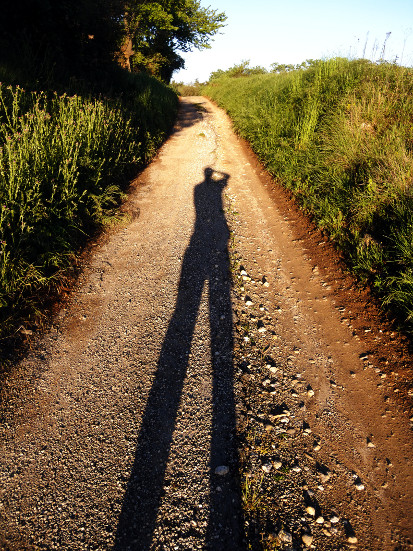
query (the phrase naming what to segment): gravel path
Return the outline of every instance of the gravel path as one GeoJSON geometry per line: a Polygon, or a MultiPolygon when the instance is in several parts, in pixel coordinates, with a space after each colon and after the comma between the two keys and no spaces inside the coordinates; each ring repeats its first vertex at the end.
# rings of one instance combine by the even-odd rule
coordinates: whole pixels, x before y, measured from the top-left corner
{"type": "MultiPolygon", "coordinates": [[[[247,549],[246,537],[256,549],[327,549],[412,550],[413,492],[411,454],[412,436],[400,370],[396,372],[385,332],[358,320],[336,290],[344,281],[317,264],[316,255],[291,219],[293,213],[275,205],[270,185],[232,132],[227,116],[203,98],[185,98],[176,128],[152,165],[137,178],[127,206],[134,219],[97,243],[68,306],[59,312],[49,333],[34,343],[31,351],[2,384],[0,487],[0,548],[6,550],[90,550],[247,549]],[[354,328],[357,323],[365,328],[361,337],[354,328]]],[[[404,376],[411,369],[405,356],[404,376]]]]}

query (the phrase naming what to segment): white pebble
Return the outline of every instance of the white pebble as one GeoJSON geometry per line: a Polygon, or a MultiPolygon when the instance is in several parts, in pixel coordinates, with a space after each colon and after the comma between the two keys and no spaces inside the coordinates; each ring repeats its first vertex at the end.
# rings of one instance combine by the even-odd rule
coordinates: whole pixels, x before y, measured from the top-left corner
{"type": "Polygon", "coordinates": [[[310,547],[312,543],[314,537],[308,534],[304,534],[302,537],[302,540],[306,547],[310,547]]]}
{"type": "Polygon", "coordinates": [[[324,522],[324,518],[321,516],[320,516],[314,521],[318,524],[323,524],[324,522]]]}
{"type": "Polygon", "coordinates": [[[292,543],[292,536],[290,533],[285,531],[281,529],[278,534],[278,538],[281,542],[288,543],[292,543]]]}

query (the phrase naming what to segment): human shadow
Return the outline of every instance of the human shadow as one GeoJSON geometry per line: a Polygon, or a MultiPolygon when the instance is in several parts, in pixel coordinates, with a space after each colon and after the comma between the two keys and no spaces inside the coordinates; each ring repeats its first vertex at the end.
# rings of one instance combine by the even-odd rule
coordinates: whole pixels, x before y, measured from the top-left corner
{"type": "Polygon", "coordinates": [[[190,353],[192,339],[204,285],[208,283],[212,373],[212,431],[210,447],[210,474],[209,479],[210,509],[205,548],[212,550],[243,550],[242,518],[237,470],[237,455],[235,437],[235,406],[233,382],[233,336],[228,245],[229,233],[223,209],[222,193],[230,176],[206,167],[204,181],[196,185],[194,192],[196,219],[193,233],[183,259],[176,305],[161,350],[154,382],[151,388],[138,439],[134,463],[125,495],[118,524],[114,550],[146,550],[151,547],[155,525],[163,489],[165,473],[190,353]],[[229,475],[221,476],[214,472],[218,466],[229,466],[229,475]]]}

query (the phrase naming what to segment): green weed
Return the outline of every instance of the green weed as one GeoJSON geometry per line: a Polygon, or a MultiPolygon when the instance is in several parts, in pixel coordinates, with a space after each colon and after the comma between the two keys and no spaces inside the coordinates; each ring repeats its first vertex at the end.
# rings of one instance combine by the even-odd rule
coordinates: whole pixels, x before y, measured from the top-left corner
{"type": "Polygon", "coordinates": [[[5,337],[19,318],[24,317],[26,321],[38,317],[39,292],[55,289],[64,284],[66,268],[73,264],[74,255],[85,238],[112,219],[123,196],[122,188],[127,182],[127,176],[145,164],[153,155],[167,133],[176,113],[176,96],[170,89],[153,80],[153,84],[146,78],[141,87],[134,85],[135,96],[118,100],[103,98],[97,99],[46,92],[28,92],[19,87],[0,85],[0,339],[5,337]]]}
{"type": "Polygon", "coordinates": [[[252,477],[246,474],[242,486],[242,498],[243,506],[244,510],[250,513],[255,512],[259,508],[263,498],[262,487],[264,476],[263,474],[259,477],[252,477]]]}
{"type": "Polygon", "coordinates": [[[413,70],[387,63],[374,64],[366,60],[351,60],[338,58],[316,63],[308,69],[235,78],[225,75],[210,82],[203,91],[227,110],[237,131],[250,142],[255,151],[270,172],[296,195],[302,206],[331,237],[346,255],[349,266],[362,280],[368,282],[382,300],[384,306],[392,311],[407,330],[413,331],[412,195],[413,169],[413,70]]]}

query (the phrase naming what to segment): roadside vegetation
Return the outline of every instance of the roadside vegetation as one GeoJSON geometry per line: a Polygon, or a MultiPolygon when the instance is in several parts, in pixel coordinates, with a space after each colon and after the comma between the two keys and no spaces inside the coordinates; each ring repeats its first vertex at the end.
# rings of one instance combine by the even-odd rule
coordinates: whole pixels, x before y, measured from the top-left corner
{"type": "Polygon", "coordinates": [[[373,63],[366,60],[336,58],[324,61],[309,60],[298,68],[274,64],[271,74],[260,68],[250,68],[247,61],[229,70],[214,72],[202,92],[214,100],[228,112],[238,133],[249,141],[252,147],[271,174],[295,195],[305,211],[311,215],[320,228],[330,235],[344,254],[351,269],[363,282],[369,284],[384,306],[405,330],[413,332],[413,69],[385,62],[373,63]]]}
{"type": "Polygon", "coordinates": [[[199,96],[203,94],[202,92],[204,84],[197,81],[187,84],[180,82],[176,82],[172,81],[171,85],[178,95],[183,97],[188,96],[199,96]]]}
{"type": "Polygon", "coordinates": [[[146,75],[130,75],[128,85],[121,100],[110,98],[60,94],[53,92],[32,92],[2,84],[0,92],[0,337],[7,335],[18,319],[24,320],[23,331],[27,331],[27,324],[41,313],[41,302],[38,293],[57,289],[64,284],[67,268],[72,265],[80,244],[115,215],[129,177],[150,160],[170,129],[176,114],[177,98],[173,91],[158,81],[146,75]]]}
{"type": "Polygon", "coordinates": [[[10,336],[29,335],[43,314],[45,300],[64,286],[78,253],[89,237],[116,217],[128,181],[152,158],[171,128],[176,116],[178,100],[176,91],[168,85],[173,72],[183,66],[182,51],[208,48],[210,40],[225,23],[226,14],[202,6],[198,0],[173,0],[167,3],[132,0],[70,0],[54,3],[47,0],[24,0],[4,7],[0,24],[0,350],[12,350],[10,336]]]}

